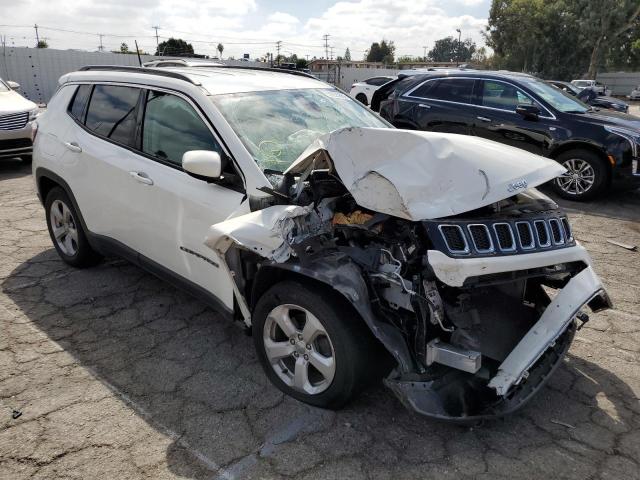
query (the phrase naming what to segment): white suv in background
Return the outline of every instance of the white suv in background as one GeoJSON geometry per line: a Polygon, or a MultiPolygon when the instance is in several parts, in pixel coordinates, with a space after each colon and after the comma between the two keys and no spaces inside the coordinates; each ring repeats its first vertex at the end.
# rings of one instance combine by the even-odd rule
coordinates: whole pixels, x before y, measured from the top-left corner
{"type": "Polygon", "coordinates": [[[578,321],[589,319],[580,309],[587,304],[594,312],[611,305],[583,247],[574,240],[566,214],[534,188],[566,171],[555,161],[477,137],[394,129],[378,115],[333,87],[301,73],[237,67],[175,68],[92,67],[62,76],[59,89],[37,124],[33,168],[37,191],[43,203],[50,236],[59,256],[70,265],[87,268],[106,254],[118,254],[181,287],[240,322],[252,332],[258,358],[270,380],[285,393],[310,404],[333,409],[343,405],[371,381],[386,374],[385,383],[410,409],[442,419],[469,419],[506,414],[519,408],[541,388],[569,349],[578,321]]]}
{"type": "Polygon", "coordinates": [[[11,81],[5,81],[0,78],[0,158],[8,158],[19,157],[26,162],[31,162],[33,123],[38,114],[38,105],[26,99],[16,91],[21,85],[11,81]]]}
{"type": "Polygon", "coordinates": [[[365,80],[361,82],[357,82],[353,84],[350,90],[349,95],[365,105],[370,105],[374,92],[383,85],[396,78],[392,76],[377,76],[365,80]]]}

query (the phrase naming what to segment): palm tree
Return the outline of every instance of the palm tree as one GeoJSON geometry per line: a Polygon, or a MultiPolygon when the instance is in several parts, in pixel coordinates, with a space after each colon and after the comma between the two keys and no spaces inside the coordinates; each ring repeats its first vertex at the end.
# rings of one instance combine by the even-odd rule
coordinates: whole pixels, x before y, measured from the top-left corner
{"type": "Polygon", "coordinates": [[[222,55],[224,48],[224,47],[220,42],[217,46],[217,50],[219,51],[220,55],[220,59],[222,59],[222,55]]]}

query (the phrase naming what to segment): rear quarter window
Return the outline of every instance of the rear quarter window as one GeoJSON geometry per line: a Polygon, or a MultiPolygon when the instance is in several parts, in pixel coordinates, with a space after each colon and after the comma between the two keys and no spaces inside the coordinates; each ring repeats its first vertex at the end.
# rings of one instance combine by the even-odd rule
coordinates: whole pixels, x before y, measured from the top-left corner
{"type": "Polygon", "coordinates": [[[75,119],[84,124],[85,109],[88,102],[91,91],[92,86],[85,84],[83,85],[79,85],[69,105],[68,110],[69,114],[75,119]]]}
{"type": "Polygon", "coordinates": [[[96,85],[93,90],[87,111],[85,124],[87,128],[99,135],[132,147],[134,143],[136,121],[135,114],[140,92],[138,88],[131,87],[104,85],[96,85]]]}

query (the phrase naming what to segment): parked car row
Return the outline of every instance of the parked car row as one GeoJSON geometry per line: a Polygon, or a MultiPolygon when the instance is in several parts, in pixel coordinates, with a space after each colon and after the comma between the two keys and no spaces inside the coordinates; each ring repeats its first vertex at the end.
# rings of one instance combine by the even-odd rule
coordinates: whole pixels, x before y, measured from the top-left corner
{"type": "Polygon", "coordinates": [[[562,197],[575,200],[589,200],[610,188],[630,188],[640,186],[640,171],[638,166],[640,137],[640,118],[612,110],[594,108],[558,88],[532,76],[517,73],[478,71],[455,71],[403,75],[379,88],[373,96],[371,107],[398,128],[473,135],[516,147],[554,159],[566,168],[567,172],[552,181],[553,188],[562,197]]]}
{"type": "MultiPolygon", "coordinates": [[[[586,116],[588,108],[549,85],[526,78],[437,73],[393,80],[380,89],[383,115],[400,126],[433,130],[426,132],[397,129],[369,109],[332,86],[300,74],[255,69],[183,66],[156,68],[91,67],[64,76],[46,112],[38,119],[32,171],[53,244],[62,260],[78,268],[94,265],[106,254],[118,254],[185,289],[251,330],[260,363],[275,386],[296,399],[325,408],[339,408],[379,377],[407,407],[433,418],[466,421],[503,415],[519,409],[540,390],[567,352],[579,323],[589,320],[581,309],[601,310],[612,306],[584,248],[575,239],[566,213],[535,188],[558,177],[572,183],[576,172],[582,181],[600,182],[597,160],[559,157],[570,173],[556,161],[489,139],[508,140],[521,147],[526,135],[531,151],[543,148],[552,125],[547,120],[577,109],[586,116]],[[501,127],[511,116],[526,119],[541,128],[501,127]],[[470,133],[480,116],[485,134],[459,136],[448,132],[470,133]],[[462,120],[461,112],[476,119],[462,120]]],[[[612,127],[611,134],[624,154],[626,137],[612,127]]]]}

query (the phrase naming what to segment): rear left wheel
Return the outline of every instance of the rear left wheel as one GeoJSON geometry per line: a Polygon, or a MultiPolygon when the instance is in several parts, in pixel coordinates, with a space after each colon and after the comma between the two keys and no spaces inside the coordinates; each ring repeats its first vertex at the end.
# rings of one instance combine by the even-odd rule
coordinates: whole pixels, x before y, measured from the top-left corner
{"type": "Polygon", "coordinates": [[[352,399],[374,377],[375,361],[371,354],[376,345],[360,318],[356,318],[336,295],[322,295],[297,282],[287,281],[276,284],[259,299],[254,311],[252,330],[255,345],[259,359],[267,375],[274,385],[286,394],[306,403],[325,408],[337,409],[352,399]]]}

